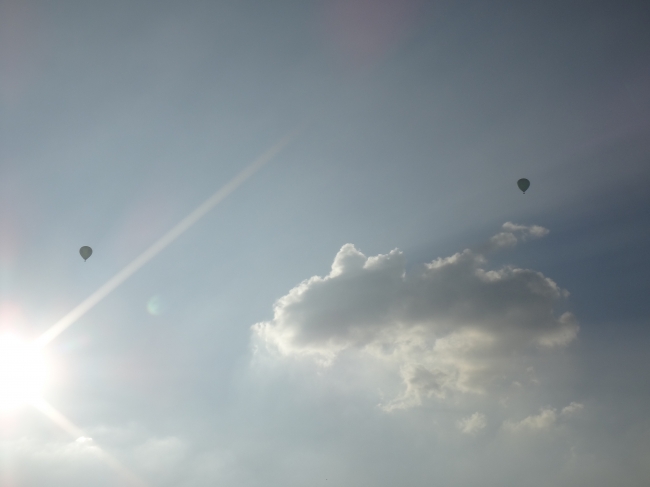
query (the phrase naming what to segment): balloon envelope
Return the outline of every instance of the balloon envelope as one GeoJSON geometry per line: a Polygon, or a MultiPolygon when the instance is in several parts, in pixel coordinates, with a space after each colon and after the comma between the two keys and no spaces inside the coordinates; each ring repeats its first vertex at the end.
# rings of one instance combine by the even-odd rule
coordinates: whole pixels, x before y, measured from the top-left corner
{"type": "Polygon", "coordinates": [[[92,254],[92,248],[88,246],[84,246],[80,248],[79,252],[82,257],[84,260],[85,262],[92,254]]]}
{"type": "Polygon", "coordinates": [[[529,180],[525,178],[522,178],[517,181],[517,185],[522,192],[525,193],[525,192],[530,186],[530,182],[529,180]]]}

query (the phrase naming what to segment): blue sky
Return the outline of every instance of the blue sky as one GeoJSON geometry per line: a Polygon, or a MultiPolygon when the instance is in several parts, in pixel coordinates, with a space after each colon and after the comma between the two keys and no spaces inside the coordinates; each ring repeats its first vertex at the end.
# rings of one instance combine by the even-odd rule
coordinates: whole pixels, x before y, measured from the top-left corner
{"type": "Polygon", "coordinates": [[[579,486],[646,485],[650,479],[650,430],[647,387],[649,199],[650,9],[641,2],[468,2],[404,0],[185,2],[50,2],[0,1],[0,329],[35,340],[289,132],[297,133],[280,153],[46,347],[52,378],[42,397],[78,429],[67,431],[30,405],[2,413],[0,433],[2,485],[43,485],[262,486],[337,485],[579,486]],[[95,250],[86,264],[77,253],[83,244],[95,250]],[[515,186],[520,176],[532,181],[525,196],[515,186]]]}

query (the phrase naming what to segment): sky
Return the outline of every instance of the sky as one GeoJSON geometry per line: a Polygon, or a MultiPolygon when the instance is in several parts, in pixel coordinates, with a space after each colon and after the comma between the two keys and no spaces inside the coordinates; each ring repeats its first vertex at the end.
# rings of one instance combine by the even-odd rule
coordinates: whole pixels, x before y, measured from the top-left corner
{"type": "Polygon", "coordinates": [[[514,2],[396,0],[152,1],[0,0],[0,334],[35,341],[99,289],[108,289],[44,347],[48,381],[38,402],[0,411],[0,486],[319,487],[501,486],[633,487],[650,484],[650,299],[650,191],[650,4],[630,1],[514,2]],[[532,182],[525,195],[515,185],[524,176],[532,182]],[[85,244],[94,250],[86,263],[77,251],[85,244]]]}

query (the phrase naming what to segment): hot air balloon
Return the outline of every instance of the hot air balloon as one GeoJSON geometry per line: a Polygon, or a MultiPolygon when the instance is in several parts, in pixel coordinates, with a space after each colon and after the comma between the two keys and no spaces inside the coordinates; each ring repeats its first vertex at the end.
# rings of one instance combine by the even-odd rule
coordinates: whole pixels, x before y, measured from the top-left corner
{"type": "Polygon", "coordinates": [[[92,248],[88,246],[82,246],[79,251],[79,252],[81,256],[84,260],[85,262],[92,254],[92,248]]]}
{"type": "Polygon", "coordinates": [[[517,185],[521,191],[525,194],[526,190],[530,187],[530,182],[527,178],[522,178],[517,181],[517,185]]]}

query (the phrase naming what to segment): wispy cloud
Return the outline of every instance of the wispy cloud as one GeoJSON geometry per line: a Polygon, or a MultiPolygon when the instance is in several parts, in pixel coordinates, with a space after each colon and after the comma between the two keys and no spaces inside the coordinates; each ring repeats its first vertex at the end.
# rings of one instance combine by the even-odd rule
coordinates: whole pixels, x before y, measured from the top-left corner
{"type": "Polygon", "coordinates": [[[470,416],[462,419],[457,422],[458,427],[462,433],[472,435],[470,434],[475,434],[482,430],[486,427],[487,423],[485,415],[479,412],[475,412],[470,416]]]}

